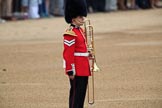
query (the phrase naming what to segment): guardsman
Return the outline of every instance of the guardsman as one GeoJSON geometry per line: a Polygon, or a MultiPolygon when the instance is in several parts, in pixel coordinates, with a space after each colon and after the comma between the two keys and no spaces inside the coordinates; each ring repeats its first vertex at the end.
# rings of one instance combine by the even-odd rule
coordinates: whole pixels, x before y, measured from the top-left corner
{"type": "Polygon", "coordinates": [[[86,39],[85,35],[82,28],[79,26],[82,26],[84,23],[84,17],[88,16],[87,15],[87,8],[86,1],[84,0],[65,0],[65,20],[69,25],[69,27],[68,27],[63,35],[64,39],[64,47],[63,54],[65,70],[65,73],[68,75],[70,83],[69,105],[69,108],[82,108],[84,107],[84,103],[86,92],[88,81],[88,75],[89,77],[91,75],[90,71],[89,58],[89,54],[87,50],[86,39]]]}

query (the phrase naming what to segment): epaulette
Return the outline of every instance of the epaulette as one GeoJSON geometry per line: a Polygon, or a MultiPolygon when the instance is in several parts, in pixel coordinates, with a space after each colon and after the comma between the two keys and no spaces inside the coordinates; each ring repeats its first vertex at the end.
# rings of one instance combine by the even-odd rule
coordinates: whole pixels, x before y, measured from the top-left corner
{"type": "Polygon", "coordinates": [[[65,31],[66,32],[62,35],[64,36],[64,35],[77,36],[73,30],[72,29],[74,28],[70,27],[65,31]]]}

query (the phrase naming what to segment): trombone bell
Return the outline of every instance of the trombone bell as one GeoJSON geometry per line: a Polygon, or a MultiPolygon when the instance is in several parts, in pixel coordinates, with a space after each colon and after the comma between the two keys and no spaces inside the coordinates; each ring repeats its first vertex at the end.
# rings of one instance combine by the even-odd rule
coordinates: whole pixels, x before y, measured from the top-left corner
{"type": "Polygon", "coordinates": [[[100,70],[97,65],[95,61],[94,63],[93,66],[94,64],[93,72],[97,72],[100,71],[100,70]]]}

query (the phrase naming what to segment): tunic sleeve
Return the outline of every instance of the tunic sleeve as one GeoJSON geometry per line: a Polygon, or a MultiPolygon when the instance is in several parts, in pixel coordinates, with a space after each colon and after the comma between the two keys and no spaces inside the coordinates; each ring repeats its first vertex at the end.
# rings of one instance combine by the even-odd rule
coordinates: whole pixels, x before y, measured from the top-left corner
{"type": "Polygon", "coordinates": [[[64,35],[64,41],[63,39],[64,43],[64,46],[63,55],[65,70],[66,74],[71,75],[75,75],[76,72],[75,71],[74,55],[75,50],[76,36],[74,35],[70,35],[70,34],[66,32],[64,35]]]}

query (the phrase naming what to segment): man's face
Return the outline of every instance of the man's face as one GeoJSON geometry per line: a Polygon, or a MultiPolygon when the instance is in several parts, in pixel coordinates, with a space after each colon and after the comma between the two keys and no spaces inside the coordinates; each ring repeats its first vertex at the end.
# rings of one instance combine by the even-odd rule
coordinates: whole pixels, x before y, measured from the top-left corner
{"type": "Polygon", "coordinates": [[[72,23],[78,26],[82,26],[84,23],[84,19],[86,19],[82,16],[78,16],[78,17],[72,19],[72,23]]]}

